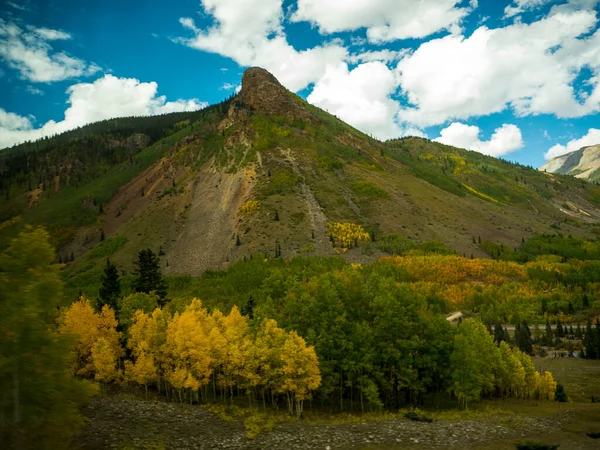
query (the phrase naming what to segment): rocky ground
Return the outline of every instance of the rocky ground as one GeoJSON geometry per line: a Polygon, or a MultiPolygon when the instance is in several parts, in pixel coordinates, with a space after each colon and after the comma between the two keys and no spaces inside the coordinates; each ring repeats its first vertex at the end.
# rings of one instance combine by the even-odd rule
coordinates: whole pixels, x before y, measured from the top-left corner
{"type": "MultiPolygon", "coordinates": [[[[98,397],[83,410],[90,420],[76,442],[76,447],[82,450],[113,448],[220,449],[301,449],[406,449],[449,449],[486,448],[493,443],[504,442],[511,446],[510,442],[527,441],[531,436],[550,435],[571,419],[567,410],[559,416],[545,417],[530,417],[507,415],[483,419],[439,420],[429,423],[401,420],[338,424],[317,424],[306,421],[294,421],[284,422],[271,431],[261,433],[256,439],[248,439],[242,421],[225,421],[202,407],[185,407],[172,403],[148,401],[117,395],[98,397]]],[[[593,440],[577,440],[568,449],[598,448],[598,442],[593,440]]],[[[501,446],[492,448],[511,448],[501,446]]]]}

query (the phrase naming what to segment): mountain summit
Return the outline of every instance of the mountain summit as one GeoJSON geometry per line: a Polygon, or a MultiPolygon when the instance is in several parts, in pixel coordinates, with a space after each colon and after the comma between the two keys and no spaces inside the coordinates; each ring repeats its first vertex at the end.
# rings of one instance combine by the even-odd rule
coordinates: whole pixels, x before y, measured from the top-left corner
{"type": "Polygon", "coordinates": [[[573,152],[553,158],[545,164],[538,169],[550,173],[555,173],[575,176],[575,177],[592,181],[600,181],[600,145],[595,145],[582,148],[573,152]]]}
{"type": "Polygon", "coordinates": [[[252,67],[245,71],[242,78],[242,87],[239,93],[239,102],[251,109],[265,114],[282,116],[292,120],[295,119],[302,119],[314,121],[316,119],[308,111],[299,98],[284,87],[280,83],[271,73],[264,69],[259,67],[252,67]]]}
{"type": "Polygon", "coordinates": [[[93,277],[107,256],[128,272],[138,251],[149,247],[160,254],[165,274],[198,274],[210,269],[221,269],[240,259],[339,254],[353,262],[367,262],[420,245],[439,251],[447,247],[463,255],[486,256],[485,241],[492,241],[511,249],[535,233],[592,236],[600,217],[600,188],[575,178],[538,171],[498,159],[419,138],[406,138],[384,142],[375,140],[287,90],[266,70],[252,67],[243,74],[241,91],[234,97],[200,111],[151,117],[120,118],[93,124],[65,134],[0,152],[0,246],[27,224],[47,225],[61,261],[70,261],[69,268],[93,277]]]}

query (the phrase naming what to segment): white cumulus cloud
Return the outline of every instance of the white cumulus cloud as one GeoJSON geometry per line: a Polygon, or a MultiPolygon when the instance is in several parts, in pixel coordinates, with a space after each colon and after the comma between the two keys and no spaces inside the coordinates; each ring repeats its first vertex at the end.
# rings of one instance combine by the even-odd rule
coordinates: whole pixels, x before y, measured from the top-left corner
{"type": "Polygon", "coordinates": [[[504,124],[499,128],[496,129],[491,137],[489,141],[482,141],[479,137],[480,131],[479,127],[466,125],[462,123],[456,122],[440,131],[440,136],[434,140],[441,143],[457,147],[476,151],[488,155],[498,157],[522,148],[523,144],[522,135],[520,129],[516,126],[512,124],[504,124]]]}
{"type": "Polygon", "coordinates": [[[9,23],[0,19],[0,57],[12,68],[20,72],[22,78],[32,82],[50,82],[91,75],[99,71],[99,67],[93,63],[89,64],[81,59],[71,56],[65,52],[55,52],[48,41],[66,40],[71,38],[71,35],[63,31],[42,28],[28,27],[26,31],[14,23],[9,23]]]}
{"type": "Polygon", "coordinates": [[[91,83],[79,83],[68,88],[68,107],[65,111],[63,120],[57,121],[50,120],[40,127],[36,128],[31,119],[0,109],[0,149],[19,143],[57,134],[94,122],[115,117],[153,115],[181,111],[192,111],[204,108],[207,104],[196,99],[168,101],[165,96],[157,96],[158,86],[156,82],[144,82],[131,78],[118,78],[112,75],[107,75],[91,83]]]}
{"type": "Polygon", "coordinates": [[[590,128],[586,134],[580,138],[571,140],[565,145],[557,144],[550,148],[544,155],[545,159],[548,160],[580,149],[584,147],[600,144],[600,129],[590,128]]]}
{"type": "Polygon", "coordinates": [[[398,105],[391,97],[397,87],[394,73],[383,62],[369,62],[360,65],[350,72],[346,63],[341,63],[335,67],[330,67],[324,75],[315,85],[307,100],[314,105],[326,110],[359,129],[378,138],[385,139],[403,135],[402,131],[395,121],[398,105]]]}
{"type": "Polygon", "coordinates": [[[336,65],[347,56],[347,50],[337,42],[332,42],[301,51],[294,49],[288,42],[282,27],[282,0],[200,0],[205,13],[213,17],[215,23],[206,30],[198,28],[192,18],[181,18],[180,23],[194,33],[194,37],[187,39],[179,39],[179,41],[193,48],[219,54],[230,58],[243,66],[260,66],[272,72],[285,86],[294,91],[300,90],[319,79],[330,65],[336,65]]]}
{"type": "Polygon", "coordinates": [[[348,0],[344,1],[336,0],[298,0],[297,10],[292,16],[292,21],[307,21],[317,26],[320,32],[325,34],[366,28],[369,41],[378,43],[410,38],[422,38],[442,30],[458,31],[461,20],[472,11],[477,2],[472,0],[470,7],[459,7],[463,0],[348,0]]]}
{"type": "Polygon", "coordinates": [[[485,115],[511,108],[518,115],[553,114],[559,117],[575,117],[595,112],[600,108],[600,92],[598,75],[589,79],[595,92],[582,103],[577,100],[572,84],[583,67],[592,67],[596,71],[600,68],[599,31],[589,38],[577,39],[596,28],[597,20],[594,9],[556,8],[548,17],[529,24],[517,23],[504,28],[492,29],[480,27],[470,36],[451,35],[424,43],[413,53],[404,57],[398,64],[402,91],[410,105],[401,109],[399,116],[404,121],[425,126],[440,124],[447,121],[485,115]]]}

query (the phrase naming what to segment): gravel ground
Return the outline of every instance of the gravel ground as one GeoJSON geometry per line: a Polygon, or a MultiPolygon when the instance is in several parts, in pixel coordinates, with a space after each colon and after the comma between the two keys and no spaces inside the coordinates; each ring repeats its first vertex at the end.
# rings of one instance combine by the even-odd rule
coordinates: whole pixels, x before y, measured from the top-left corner
{"type": "Polygon", "coordinates": [[[566,411],[559,417],[540,417],[504,416],[491,419],[457,420],[440,420],[428,423],[399,420],[335,425],[315,424],[304,421],[285,422],[271,431],[263,433],[253,440],[247,438],[242,422],[225,421],[202,407],[185,407],[172,403],[149,401],[129,398],[121,395],[100,396],[84,408],[84,413],[90,420],[76,441],[76,448],[83,450],[134,448],[155,448],[163,446],[167,449],[286,449],[322,449],[326,450],[343,449],[382,449],[386,448],[433,449],[460,449],[484,446],[488,443],[510,439],[525,440],[530,436],[549,434],[558,429],[570,418],[566,411]]]}

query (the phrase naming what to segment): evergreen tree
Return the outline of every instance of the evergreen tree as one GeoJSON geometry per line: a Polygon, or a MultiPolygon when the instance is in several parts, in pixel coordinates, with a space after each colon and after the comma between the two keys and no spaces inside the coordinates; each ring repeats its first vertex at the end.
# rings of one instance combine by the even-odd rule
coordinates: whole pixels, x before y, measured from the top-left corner
{"type": "Polygon", "coordinates": [[[543,297],[541,304],[541,314],[544,315],[546,314],[548,310],[547,305],[547,300],[544,298],[543,297]]]}
{"type": "Polygon", "coordinates": [[[239,235],[236,234],[236,246],[240,246],[241,245],[241,241],[240,240],[239,235]]]}
{"type": "Polygon", "coordinates": [[[573,306],[571,301],[569,301],[568,304],[568,313],[571,314],[575,313],[575,310],[573,306]]]}
{"type": "Polygon", "coordinates": [[[588,308],[590,305],[588,296],[585,293],[582,300],[582,304],[583,308],[588,308]]]}
{"type": "Polygon", "coordinates": [[[98,309],[101,310],[104,305],[108,305],[112,309],[117,312],[118,308],[118,301],[121,295],[121,287],[117,267],[111,263],[110,259],[107,259],[105,268],[101,280],[101,286],[99,292],[99,300],[98,309]]]}
{"type": "Polygon", "coordinates": [[[577,339],[581,339],[582,337],[582,332],[580,324],[578,322],[575,332],[575,336],[577,339]]]}
{"type": "Polygon", "coordinates": [[[277,210],[276,209],[274,219],[275,221],[279,221],[280,220],[279,215],[277,210]]]}
{"type": "Polygon", "coordinates": [[[546,321],[545,334],[545,344],[548,346],[552,346],[554,342],[554,337],[553,333],[549,320],[546,321]]]}
{"type": "Polygon", "coordinates": [[[251,294],[249,297],[243,305],[240,311],[243,316],[247,316],[249,319],[253,319],[254,315],[253,316],[253,312],[255,305],[255,300],[254,298],[251,294]]]}
{"type": "Polygon", "coordinates": [[[557,319],[556,326],[555,335],[557,339],[564,337],[564,332],[560,319],[557,319]]]}
{"type": "Polygon", "coordinates": [[[516,336],[516,342],[519,349],[523,352],[529,355],[533,355],[533,344],[531,336],[531,332],[526,321],[523,321],[520,327],[516,336]]]}
{"type": "Polygon", "coordinates": [[[100,243],[101,241],[102,243],[105,239],[105,235],[103,229],[101,229],[100,243]]]}
{"type": "Polygon", "coordinates": [[[586,332],[584,337],[583,342],[585,348],[585,352],[586,358],[591,359],[596,359],[598,356],[596,352],[595,343],[595,330],[593,330],[591,320],[588,320],[586,327],[586,332]]]}
{"type": "Polygon", "coordinates": [[[563,385],[559,383],[556,386],[555,396],[554,397],[556,402],[566,402],[568,401],[568,397],[565,390],[563,385]]]}
{"type": "Polygon", "coordinates": [[[494,326],[494,330],[493,335],[494,337],[494,341],[498,343],[498,344],[503,341],[506,341],[505,332],[502,326],[498,321],[494,326]]]}
{"type": "Polygon", "coordinates": [[[134,269],[135,278],[133,284],[135,292],[143,292],[148,294],[154,292],[159,298],[159,304],[161,307],[165,304],[167,295],[166,283],[160,271],[160,261],[157,255],[149,249],[139,251],[138,259],[135,263],[135,271],[134,269]]]}

